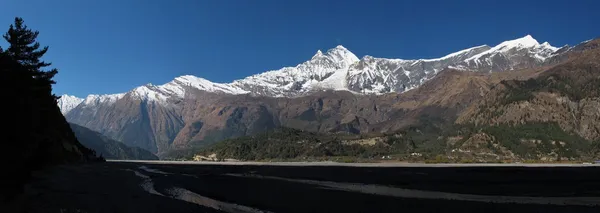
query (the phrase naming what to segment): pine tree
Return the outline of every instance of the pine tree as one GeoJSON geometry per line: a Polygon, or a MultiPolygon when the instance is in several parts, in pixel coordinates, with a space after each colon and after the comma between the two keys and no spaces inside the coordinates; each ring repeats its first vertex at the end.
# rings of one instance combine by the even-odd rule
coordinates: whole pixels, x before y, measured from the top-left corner
{"type": "Polygon", "coordinates": [[[48,50],[48,45],[40,49],[40,44],[36,40],[40,32],[30,30],[24,23],[23,19],[19,17],[16,17],[14,23],[10,25],[9,30],[2,36],[10,45],[5,53],[14,60],[18,62],[31,72],[31,76],[35,79],[39,80],[40,86],[45,85],[49,86],[56,83],[52,79],[58,72],[55,68],[48,71],[43,71],[42,68],[50,66],[52,63],[47,63],[41,60],[43,56],[48,50]]]}

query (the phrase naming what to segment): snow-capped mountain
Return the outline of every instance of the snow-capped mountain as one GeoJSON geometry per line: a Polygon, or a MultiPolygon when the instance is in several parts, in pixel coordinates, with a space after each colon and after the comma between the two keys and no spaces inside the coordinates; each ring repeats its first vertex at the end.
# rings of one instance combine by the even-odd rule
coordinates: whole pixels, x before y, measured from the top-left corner
{"type": "Polygon", "coordinates": [[[465,62],[458,64],[469,69],[481,71],[503,71],[527,68],[539,65],[555,54],[560,49],[552,46],[547,42],[541,44],[530,35],[517,39],[503,42],[492,48],[468,58],[463,61],[465,62]]]}
{"type": "Polygon", "coordinates": [[[343,46],[340,45],[323,53],[319,50],[310,60],[293,67],[287,67],[277,70],[269,71],[242,79],[234,81],[231,85],[256,95],[281,97],[284,96],[288,97],[300,95],[315,89],[345,89],[344,77],[349,67],[359,61],[355,55],[343,46]]]}
{"type": "Polygon", "coordinates": [[[62,114],[64,115],[66,114],[81,103],[84,101],[82,100],[84,99],[73,96],[65,94],[60,97],[57,102],[62,114]]]}
{"type": "Polygon", "coordinates": [[[64,116],[68,121],[88,128],[131,146],[140,147],[156,153],[164,153],[172,149],[183,148],[189,145],[204,145],[228,138],[249,135],[282,126],[312,131],[335,132],[352,132],[391,131],[404,125],[420,113],[450,113],[463,108],[483,94],[491,80],[482,75],[464,72],[490,72],[561,64],[593,45],[578,45],[572,48],[567,46],[558,49],[546,43],[539,43],[529,35],[493,46],[482,45],[455,52],[439,58],[423,59],[392,59],[367,56],[359,58],[341,45],[324,52],[317,51],[315,55],[299,65],[266,72],[228,83],[217,83],[190,75],[181,76],[161,85],[146,84],[124,93],[105,95],[90,95],[64,116]],[[406,91],[410,89],[416,90],[400,95],[359,95],[406,91]],[[323,90],[343,90],[355,93],[341,92],[314,92],[323,90]],[[447,68],[464,71],[442,71],[447,68]]]}
{"type": "Polygon", "coordinates": [[[513,40],[503,42],[493,47],[486,45],[478,46],[452,53],[440,58],[411,60],[375,58],[370,56],[365,56],[357,63],[351,66],[348,73],[347,82],[348,89],[359,93],[368,94],[378,94],[392,92],[403,92],[417,87],[433,77],[440,71],[446,68],[450,68],[462,70],[481,71],[487,72],[511,70],[527,68],[538,66],[557,53],[560,48],[553,47],[547,42],[540,44],[532,36],[528,35],[527,36],[513,40]]]}
{"type": "Polygon", "coordinates": [[[350,67],[347,78],[348,88],[352,91],[365,94],[379,94],[393,92],[403,92],[407,90],[415,88],[434,76],[440,71],[448,67],[461,62],[465,59],[490,49],[489,46],[484,45],[470,48],[449,54],[441,58],[410,60],[397,59],[375,58],[371,56],[365,56],[357,63],[350,67]]]}
{"type": "Polygon", "coordinates": [[[163,102],[170,98],[182,98],[185,94],[185,87],[190,87],[209,92],[215,93],[238,94],[244,94],[248,92],[228,84],[214,83],[202,78],[197,77],[190,75],[186,75],[175,78],[174,80],[163,85],[158,86],[150,84],[138,87],[131,91],[132,96],[141,98],[143,100],[156,100],[163,102]]]}
{"type": "Polygon", "coordinates": [[[205,92],[228,94],[249,94],[255,96],[284,97],[296,97],[323,90],[346,90],[361,94],[380,94],[392,92],[403,92],[417,87],[433,77],[439,72],[449,67],[457,69],[488,72],[518,69],[538,66],[560,50],[546,42],[540,44],[531,35],[520,38],[503,42],[493,47],[482,45],[458,51],[439,58],[427,59],[393,59],[365,56],[360,59],[346,48],[340,45],[325,52],[318,50],[312,58],[294,67],[285,67],[278,70],[268,71],[228,83],[215,83],[208,80],[190,75],[181,76],[163,85],[155,85],[149,84],[138,87],[126,93],[107,95],[90,95],[82,102],[87,106],[91,106],[101,103],[110,103],[122,98],[127,94],[142,100],[167,103],[169,99],[175,99],[184,97],[187,88],[194,88],[205,92]]]}

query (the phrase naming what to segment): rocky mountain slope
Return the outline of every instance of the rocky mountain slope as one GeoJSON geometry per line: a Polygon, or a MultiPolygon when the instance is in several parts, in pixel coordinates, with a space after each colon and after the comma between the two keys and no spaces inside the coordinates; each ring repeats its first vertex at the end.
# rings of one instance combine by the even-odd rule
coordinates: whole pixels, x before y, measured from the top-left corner
{"type": "Polygon", "coordinates": [[[95,151],[99,155],[100,155],[106,159],[135,160],[158,160],[158,157],[146,150],[136,147],[129,147],[122,143],[111,139],[99,133],[93,131],[87,128],[74,124],[70,124],[71,128],[75,135],[82,145],[95,151]]]}
{"type": "Polygon", "coordinates": [[[359,59],[344,47],[339,46],[325,52],[318,51],[310,60],[295,67],[289,67],[256,75],[227,84],[215,83],[192,76],[182,76],[164,85],[144,85],[126,93],[107,95],[91,95],[65,115],[69,121],[86,127],[132,146],[140,147],[156,153],[163,153],[171,149],[189,147],[211,143],[228,138],[253,134],[280,126],[302,129],[310,131],[364,133],[396,130],[412,124],[422,115],[429,114],[453,121],[459,113],[484,96],[501,80],[520,79],[530,76],[535,76],[549,67],[567,60],[578,47],[555,48],[546,43],[540,44],[529,35],[515,40],[503,42],[497,46],[491,47],[485,45],[467,49],[436,59],[409,60],[376,58],[368,56],[359,59]]]}
{"type": "Polygon", "coordinates": [[[584,43],[577,47],[585,51],[571,51],[572,56],[569,61],[555,66],[538,75],[537,77],[526,80],[513,80],[503,81],[497,86],[481,101],[469,107],[456,122],[461,123],[467,123],[495,125],[502,124],[522,124],[534,122],[556,122],[565,132],[572,132],[588,140],[600,140],[600,47],[600,40],[595,40],[584,43]]]}

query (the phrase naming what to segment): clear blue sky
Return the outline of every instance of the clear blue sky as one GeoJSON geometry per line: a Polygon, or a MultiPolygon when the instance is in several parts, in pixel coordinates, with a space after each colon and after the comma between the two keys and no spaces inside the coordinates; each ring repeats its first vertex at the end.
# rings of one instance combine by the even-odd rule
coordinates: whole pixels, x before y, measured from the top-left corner
{"type": "Polygon", "coordinates": [[[124,92],[145,83],[163,84],[180,75],[191,74],[217,82],[227,82],[260,72],[295,65],[310,58],[319,49],[326,50],[340,43],[360,57],[368,55],[379,57],[411,59],[439,57],[464,48],[485,44],[491,45],[530,34],[540,42],[547,41],[556,46],[576,43],[600,36],[600,1],[594,0],[557,1],[553,0],[536,1],[518,0],[488,1],[429,1],[425,0],[407,1],[387,1],[319,0],[303,1],[281,0],[138,0],[1,0],[0,5],[0,29],[3,33],[16,16],[23,17],[29,27],[40,31],[39,42],[51,47],[45,58],[60,70],[53,90],[57,94],[67,93],[83,97],[90,93],[97,94],[124,92]]]}

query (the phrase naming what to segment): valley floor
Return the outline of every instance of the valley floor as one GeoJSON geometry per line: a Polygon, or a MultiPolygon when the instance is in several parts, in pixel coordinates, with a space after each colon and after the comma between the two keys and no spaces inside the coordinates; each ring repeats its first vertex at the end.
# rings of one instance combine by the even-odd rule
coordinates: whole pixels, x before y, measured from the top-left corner
{"type": "Polygon", "coordinates": [[[600,212],[600,170],[594,165],[483,165],[353,164],[321,163],[223,163],[110,161],[106,163],[62,166],[39,172],[33,182],[29,184],[22,199],[25,212],[335,212],[447,212],[456,210],[462,212],[600,212]]]}
{"type": "Polygon", "coordinates": [[[243,165],[266,166],[324,166],[357,167],[600,167],[600,164],[585,163],[503,163],[419,163],[395,161],[384,161],[369,163],[346,163],[331,161],[310,161],[303,162],[299,161],[281,162],[240,161],[171,161],[137,160],[106,160],[112,162],[158,164],[172,164],[195,165],[243,165]]]}

